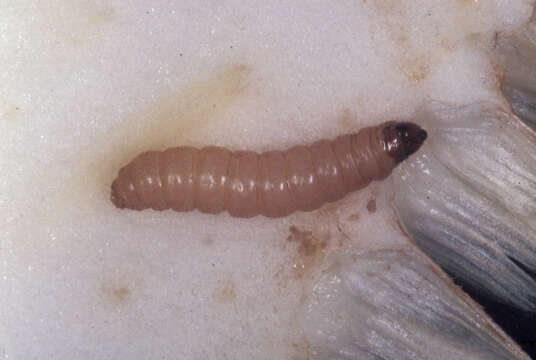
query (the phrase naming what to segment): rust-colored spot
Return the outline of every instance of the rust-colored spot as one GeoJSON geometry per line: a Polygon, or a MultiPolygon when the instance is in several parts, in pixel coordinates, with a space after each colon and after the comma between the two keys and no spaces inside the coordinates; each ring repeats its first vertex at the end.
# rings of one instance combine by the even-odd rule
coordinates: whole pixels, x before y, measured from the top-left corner
{"type": "Polygon", "coordinates": [[[83,2],[79,1],[61,0],[59,1],[49,2],[38,7],[35,11],[39,13],[39,18],[43,19],[47,19],[50,23],[55,24],[54,31],[50,34],[56,38],[56,42],[73,46],[80,46],[91,40],[99,39],[103,36],[101,33],[103,26],[112,22],[117,17],[114,8],[96,6],[94,2],[88,1],[83,2]]]}
{"type": "Polygon", "coordinates": [[[104,284],[102,287],[102,291],[106,302],[114,306],[118,306],[122,305],[128,301],[131,295],[131,290],[127,285],[118,283],[112,283],[110,284],[104,284]]]}
{"type": "Polygon", "coordinates": [[[445,51],[450,52],[454,51],[456,49],[456,45],[454,41],[447,38],[442,38],[440,42],[440,45],[445,51]]]}
{"type": "Polygon", "coordinates": [[[336,118],[336,122],[340,125],[340,127],[346,131],[355,127],[357,115],[351,110],[347,108],[345,108],[342,114],[336,118]]]}
{"type": "Polygon", "coordinates": [[[293,274],[295,279],[302,279],[305,275],[314,265],[322,262],[324,255],[324,251],[328,246],[328,238],[321,239],[313,235],[313,231],[304,230],[300,230],[295,226],[293,225],[288,228],[290,233],[287,238],[287,242],[299,244],[296,250],[297,254],[293,259],[292,266],[293,274]]]}
{"type": "Polygon", "coordinates": [[[360,213],[358,212],[355,213],[350,215],[347,219],[349,221],[359,221],[360,217],[360,213]]]}
{"type": "Polygon", "coordinates": [[[377,209],[376,200],[374,197],[367,202],[366,209],[367,209],[369,213],[375,213],[377,209]]]}
{"type": "Polygon", "coordinates": [[[322,241],[314,237],[312,231],[300,231],[295,225],[289,227],[290,234],[287,238],[287,241],[292,242],[297,242],[299,245],[297,250],[298,254],[306,256],[311,256],[315,255],[318,251],[325,249],[327,246],[327,241],[322,241]]]}
{"type": "Polygon", "coordinates": [[[18,115],[19,115],[20,109],[18,106],[11,104],[6,104],[0,103],[0,121],[3,121],[12,122],[16,120],[18,115]]]}
{"type": "Polygon", "coordinates": [[[209,247],[213,245],[214,243],[214,239],[212,237],[208,236],[204,238],[201,241],[204,246],[209,247]]]}
{"type": "Polygon", "coordinates": [[[406,76],[410,80],[414,82],[419,82],[423,80],[427,77],[430,72],[430,65],[422,58],[417,58],[413,59],[407,59],[401,63],[401,70],[406,76]]]}
{"type": "Polygon", "coordinates": [[[502,64],[492,61],[491,63],[493,71],[495,75],[495,89],[499,92],[501,92],[502,85],[504,81],[506,72],[506,67],[502,64]]]}
{"type": "Polygon", "coordinates": [[[405,226],[403,224],[400,220],[396,220],[396,224],[395,229],[397,229],[401,231],[404,236],[405,236],[413,242],[413,240],[409,234],[406,230],[405,226]]]}
{"type": "Polygon", "coordinates": [[[215,288],[212,295],[215,302],[221,303],[225,303],[229,302],[233,300],[237,297],[237,294],[234,282],[230,279],[228,279],[215,288]]]}
{"type": "Polygon", "coordinates": [[[291,359],[294,360],[307,360],[311,359],[311,356],[310,345],[307,340],[303,339],[303,343],[300,343],[294,342],[291,344],[295,354],[291,359]]]}

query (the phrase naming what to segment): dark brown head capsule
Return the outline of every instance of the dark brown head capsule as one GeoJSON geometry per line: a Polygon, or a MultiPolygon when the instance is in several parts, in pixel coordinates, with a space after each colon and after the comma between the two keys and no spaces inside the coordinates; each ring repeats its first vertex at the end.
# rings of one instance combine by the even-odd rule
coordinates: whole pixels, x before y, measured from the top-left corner
{"type": "Polygon", "coordinates": [[[383,129],[383,135],[384,149],[397,163],[401,162],[417,151],[427,138],[427,132],[416,124],[407,122],[388,122],[383,129]]]}

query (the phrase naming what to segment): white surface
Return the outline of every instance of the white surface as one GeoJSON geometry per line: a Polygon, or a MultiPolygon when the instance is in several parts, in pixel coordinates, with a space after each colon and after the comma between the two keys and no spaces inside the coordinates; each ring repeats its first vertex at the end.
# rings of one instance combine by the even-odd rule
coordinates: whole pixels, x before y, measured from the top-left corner
{"type": "MultiPolygon", "coordinates": [[[[407,119],[431,99],[458,106],[484,100],[502,105],[493,53],[495,31],[510,31],[527,20],[533,8],[528,1],[414,1],[410,6],[396,1],[295,1],[291,2],[191,1],[5,1],[0,2],[0,153],[0,342],[0,354],[7,358],[25,359],[210,358],[306,358],[310,355],[299,314],[308,295],[306,289],[327,264],[326,254],[378,248],[406,248],[412,246],[400,231],[383,191],[376,186],[321,210],[277,220],[259,218],[244,220],[190,213],[118,211],[108,202],[109,186],[119,167],[140,151],[180,144],[215,144],[261,151],[329,137],[388,119],[407,119]],[[288,241],[291,226],[313,233],[298,241],[288,241]],[[376,197],[379,211],[369,215],[365,204],[376,197]]],[[[390,189],[390,180],[381,185],[390,189]]]]}

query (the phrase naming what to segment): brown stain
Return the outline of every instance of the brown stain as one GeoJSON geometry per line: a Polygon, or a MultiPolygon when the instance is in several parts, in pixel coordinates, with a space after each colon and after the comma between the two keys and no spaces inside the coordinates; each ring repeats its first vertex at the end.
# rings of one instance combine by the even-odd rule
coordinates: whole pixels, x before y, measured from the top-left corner
{"type": "MultiPolygon", "coordinates": [[[[114,151],[108,140],[112,135],[106,132],[101,140],[97,140],[92,147],[82,150],[76,159],[72,171],[59,172],[54,169],[47,169],[43,174],[37,174],[35,178],[44,183],[57,183],[61,179],[61,190],[56,192],[54,196],[47,199],[47,207],[42,207],[42,213],[35,214],[49,223],[73,214],[73,210],[84,209],[95,205],[94,199],[96,194],[102,194],[103,181],[109,181],[109,169],[106,169],[110,156],[102,151],[114,151]],[[60,179],[59,173],[64,174],[60,179]],[[52,212],[46,209],[55,209],[52,212]]],[[[36,18],[31,31],[41,32],[55,39],[50,43],[50,52],[54,54],[59,64],[72,60],[72,49],[63,44],[75,46],[84,45],[89,39],[93,40],[97,39],[103,25],[110,23],[115,17],[115,10],[108,7],[98,6],[90,2],[75,2],[68,0],[62,0],[54,3],[42,2],[36,5],[35,12],[39,14],[36,18]]],[[[19,112],[22,112],[18,106],[9,105],[7,109],[7,119],[13,121],[20,117],[19,112]]]]}
{"type": "Polygon", "coordinates": [[[131,296],[131,290],[127,284],[117,283],[106,283],[102,285],[102,293],[105,303],[114,307],[118,307],[123,305],[128,302],[131,296]]]}
{"type": "Polygon", "coordinates": [[[404,60],[401,61],[400,68],[401,72],[411,81],[416,83],[420,82],[425,79],[429,75],[430,71],[430,65],[425,58],[419,57],[411,59],[406,56],[404,60]]]}
{"type": "Polygon", "coordinates": [[[301,343],[294,342],[291,344],[294,354],[291,358],[293,360],[310,360],[311,358],[311,351],[309,342],[304,338],[301,343]]]}
{"type": "Polygon", "coordinates": [[[190,138],[194,132],[198,131],[209,123],[218,121],[218,116],[224,113],[245,94],[248,86],[248,76],[251,72],[251,68],[243,64],[230,64],[203,75],[190,83],[157,100],[147,108],[131,116],[114,131],[116,135],[114,140],[118,144],[123,144],[120,152],[112,148],[115,153],[112,161],[107,161],[111,168],[107,168],[99,165],[107,171],[99,182],[103,184],[110,184],[120,168],[141,152],[149,150],[161,150],[171,147],[183,145],[192,145],[200,147],[208,144],[198,143],[192,143],[190,138]]]}
{"type": "Polygon", "coordinates": [[[248,86],[247,76],[252,72],[249,66],[242,64],[231,64],[197,80],[192,84],[160,99],[147,109],[133,116],[128,122],[138,124],[141,120],[143,134],[137,140],[136,151],[148,148],[160,149],[172,146],[176,146],[186,141],[191,132],[211,122],[217,121],[217,116],[222,114],[244,94],[248,86]]]}
{"type": "Polygon", "coordinates": [[[1,104],[0,102],[0,121],[12,122],[16,122],[17,118],[21,111],[20,107],[17,106],[12,104],[1,104]]]}
{"type": "Polygon", "coordinates": [[[388,0],[386,1],[377,1],[371,2],[371,6],[377,17],[380,21],[381,27],[379,30],[384,32],[391,38],[392,42],[395,47],[393,55],[393,64],[398,70],[402,74],[412,83],[419,83],[428,77],[430,72],[431,64],[431,56],[428,54],[421,54],[418,44],[413,44],[412,40],[414,36],[411,25],[407,21],[401,20],[409,16],[408,6],[403,2],[396,0],[388,0]]]}
{"type": "MultiPolygon", "coordinates": [[[[231,64],[194,80],[189,84],[179,87],[173,92],[160,98],[148,107],[130,117],[115,130],[117,142],[125,144],[122,156],[117,159],[122,165],[139,153],[149,149],[160,150],[170,147],[188,144],[192,145],[189,139],[194,131],[201,128],[211,122],[217,121],[219,115],[224,113],[245,94],[248,86],[248,76],[251,72],[251,68],[243,64],[231,64]]],[[[202,146],[207,144],[192,144],[202,146]]]]}
{"type": "Polygon", "coordinates": [[[500,39],[501,37],[499,32],[497,31],[495,31],[492,40],[492,45],[494,49],[496,49],[498,48],[500,43],[500,39]]]}
{"type": "Polygon", "coordinates": [[[328,246],[329,238],[320,238],[314,235],[312,231],[308,230],[300,230],[297,226],[293,225],[289,227],[289,234],[286,239],[287,243],[294,243],[297,245],[296,252],[291,261],[291,265],[292,277],[296,280],[305,278],[309,274],[313,267],[324,261],[325,250],[328,246]]]}
{"type": "Polygon", "coordinates": [[[302,255],[307,256],[315,255],[319,249],[320,250],[327,248],[327,241],[322,241],[314,237],[312,232],[307,230],[301,231],[295,226],[293,225],[289,227],[290,234],[287,238],[287,241],[292,242],[296,242],[300,245],[297,250],[298,254],[302,255]]]}
{"type": "Polygon", "coordinates": [[[107,9],[98,9],[90,13],[87,18],[87,21],[89,25],[96,26],[108,23],[112,21],[115,17],[116,15],[115,10],[109,8],[107,9]]]}
{"type": "Polygon", "coordinates": [[[507,70],[505,65],[501,63],[499,63],[495,61],[491,61],[491,65],[495,76],[489,81],[492,81],[492,88],[497,91],[501,94],[502,94],[502,90],[501,89],[503,85],[507,70]]]}
{"type": "Polygon", "coordinates": [[[190,145],[189,135],[198,129],[218,119],[218,115],[225,112],[245,94],[247,87],[247,79],[251,69],[244,64],[231,64],[205,73],[156,100],[146,108],[132,114],[118,125],[95,140],[92,146],[82,153],[76,167],[65,181],[63,188],[51,201],[54,212],[49,212],[44,216],[61,218],[73,212],[73,209],[91,211],[99,205],[96,198],[108,202],[110,191],[109,187],[121,167],[138,154],[149,149],[162,149],[173,146],[190,145]]]}
{"type": "MultiPolygon", "coordinates": [[[[392,58],[392,66],[409,81],[411,85],[418,85],[430,75],[445,55],[456,50],[458,40],[455,36],[450,39],[448,33],[436,35],[432,32],[424,34],[414,29],[414,24],[406,20],[412,16],[411,11],[412,3],[398,0],[378,0],[372,1],[354,0],[350,6],[358,6],[371,12],[370,17],[376,21],[368,30],[373,41],[380,34],[385,34],[391,41],[392,46],[382,50],[384,52],[380,56],[392,58]],[[433,45],[437,44],[436,49],[422,51],[422,41],[433,45]]],[[[449,3],[448,2],[450,23],[462,32],[469,38],[482,31],[482,23],[477,19],[492,15],[490,11],[491,6],[486,6],[489,2],[473,0],[457,0],[449,3]]],[[[431,12],[440,10],[430,8],[427,16],[438,15],[431,12]]]]}
{"type": "MultiPolygon", "coordinates": [[[[443,57],[457,49],[459,40],[448,33],[439,34],[418,32],[413,28],[413,24],[404,19],[410,17],[410,11],[411,3],[396,0],[378,1],[370,1],[363,5],[371,9],[375,17],[379,22],[378,26],[371,29],[372,35],[380,32],[386,34],[392,41],[393,47],[389,54],[393,59],[393,66],[414,85],[418,85],[427,78],[433,72],[435,67],[441,62],[443,57]],[[432,50],[422,51],[421,41],[435,45],[432,50]]],[[[474,19],[485,16],[484,11],[489,11],[484,6],[485,1],[465,0],[457,0],[448,4],[452,26],[467,34],[478,33],[481,26],[480,22],[474,19]]],[[[437,15],[431,12],[440,10],[430,8],[428,16],[437,15]]]]}
{"type": "Polygon", "coordinates": [[[369,213],[375,213],[377,209],[376,199],[374,198],[373,198],[369,200],[366,205],[366,208],[369,213]]]}
{"type": "Polygon", "coordinates": [[[113,21],[116,16],[115,10],[108,7],[97,6],[90,2],[77,2],[66,0],[43,5],[39,10],[46,22],[46,27],[49,32],[55,36],[58,43],[66,44],[72,46],[79,46],[83,45],[90,39],[97,39],[95,35],[103,25],[107,24],[113,21]]]}
{"type": "Polygon", "coordinates": [[[342,113],[341,115],[337,116],[335,120],[338,125],[342,130],[343,132],[347,132],[351,130],[349,129],[354,129],[357,122],[357,116],[355,112],[348,108],[345,108],[342,113]]]}
{"type": "Polygon", "coordinates": [[[201,240],[202,245],[206,246],[204,247],[209,247],[213,245],[215,241],[214,242],[214,238],[207,236],[201,240]]]}
{"type": "MultiPolygon", "coordinates": [[[[288,227],[288,232],[281,247],[285,260],[282,266],[273,275],[279,286],[277,290],[279,296],[285,296],[289,293],[297,297],[297,307],[305,307],[310,293],[310,287],[315,281],[316,276],[326,270],[326,266],[337,266],[330,262],[326,261],[330,254],[342,251],[356,242],[356,238],[351,239],[346,233],[345,226],[352,226],[347,220],[349,207],[364,206],[364,200],[356,193],[337,202],[326,204],[319,209],[309,213],[304,213],[296,219],[300,220],[293,223],[288,227]]],[[[292,342],[293,352],[291,359],[309,359],[313,356],[308,342],[304,338],[292,342]]]]}
{"type": "Polygon", "coordinates": [[[399,231],[407,238],[413,243],[415,244],[412,238],[406,229],[405,225],[403,224],[401,220],[397,218],[395,222],[394,229],[395,229],[399,231]]]}
{"type": "Polygon", "coordinates": [[[75,3],[70,1],[65,3],[66,9],[61,16],[63,21],[59,23],[64,24],[60,35],[63,38],[64,42],[73,46],[79,46],[83,45],[98,31],[99,27],[111,22],[115,17],[115,10],[108,8],[97,8],[90,3],[75,3]]]}
{"type": "Polygon", "coordinates": [[[348,216],[347,220],[352,222],[356,222],[360,220],[360,214],[361,213],[358,212],[354,213],[349,216],[348,216]]]}
{"type": "Polygon", "coordinates": [[[453,41],[447,38],[442,38],[440,42],[440,46],[443,47],[441,48],[447,52],[453,52],[457,47],[453,41]]]}
{"type": "Polygon", "coordinates": [[[218,285],[213,291],[212,296],[213,300],[217,303],[227,303],[233,301],[237,297],[237,293],[235,284],[232,279],[227,279],[218,285]]]}

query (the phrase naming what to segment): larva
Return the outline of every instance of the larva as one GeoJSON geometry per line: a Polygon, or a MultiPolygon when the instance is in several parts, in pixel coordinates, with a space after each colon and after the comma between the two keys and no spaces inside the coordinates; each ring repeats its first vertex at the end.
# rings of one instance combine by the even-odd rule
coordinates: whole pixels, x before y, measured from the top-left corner
{"type": "Polygon", "coordinates": [[[414,123],[390,121],[376,126],[363,128],[357,133],[342,135],[333,140],[319,140],[308,146],[296,146],[284,151],[270,151],[259,154],[249,151],[231,151],[226,148],[211,146],[200,149],[185,146],[172,148],[162,151],[150,151],[142,153],[120,170],[111,187],[111,200],[116,207],[120,208],[189,211],[197,208],[202,212],[214,214],[227,210],[230,215],[238,217],[252,217],[260,214],[269,217],[283,217],[297,210],[306,211],[317,209],[327,202],[333,202],[340,199],[350,192],[363,188],[372,181],[386,178],[398,164],[419,149],[427,136],[427,132],[414,123]]]}

